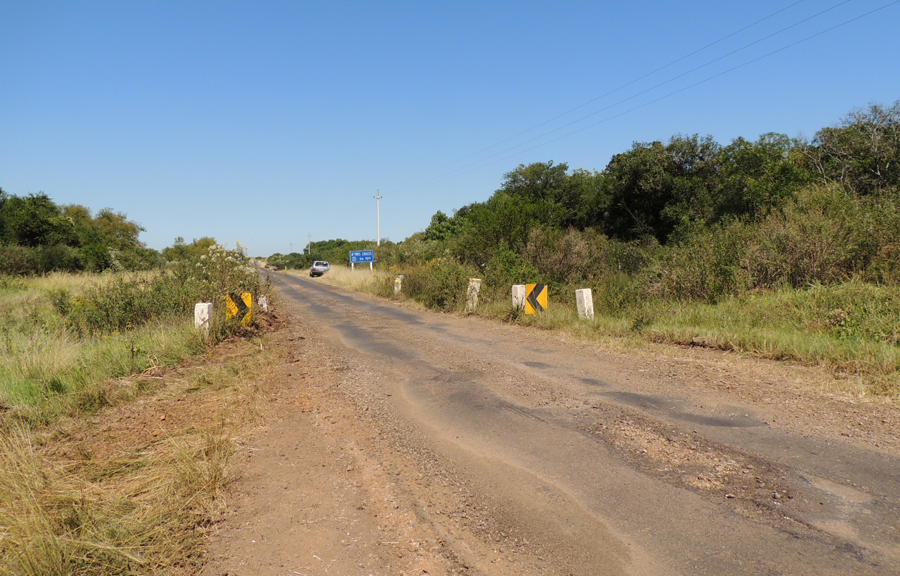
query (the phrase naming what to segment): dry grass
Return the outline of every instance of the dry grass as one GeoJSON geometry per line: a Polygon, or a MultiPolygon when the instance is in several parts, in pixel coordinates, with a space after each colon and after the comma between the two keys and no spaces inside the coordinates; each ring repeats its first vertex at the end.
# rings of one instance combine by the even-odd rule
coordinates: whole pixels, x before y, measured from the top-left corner
{"type": "MultiPolygon", "coordinates": [[[[277,363],[279,351],[266,345],[265,337],[231,341],[213,351],[208,359],[169,373],[139,408],[122,405],[119,409],[98,413],[94,420],[62,420],[51,428],[29,429],[0,414],[0,574],[36,575],[172,574],[196,573],[202,564],[205,534],[224,509],[221,493],[229,481],[229,460],[234,451],[233,433],[255,417],[257,387],[253,382],[267,373],[267,367],[277,363]],[[160,409],[169,420],[159,420],[160,409]]],[[[111,384],[124,389],[145,378],[139,375],[111,384]]]]}
{"type": "Polygon", "coordinates": [[[107,283],[121,283],[124,275],[56,274],[28,279],[0,277],[0,575],[194,574],[202,563],[203,535],[222,507],[221,491],[228,481],[228,460],[233,451],[231,434],[254,415],[254,386],[246,385],[274,359],[259,338],[234,339],[212,350],[195,329],[190,318],[159,317],[119,330],[111,328],[78,339],[52,303],[53,293],[85,294],[107,283]],[[206,351],[208,355],[176,370],[166,369],[206,351]],[[164,407],[171,418],[160,420],[155,411],[164,407]]]}
{"type": "Polygon", "coordinates": [[[0,285],[0,306],[7,310],[15,309],[22,302],[41,297],[48,292],[65,290],[78,294],[92,287],[98,286],[102,287],[117,280],[129,280],[143,278],[150,278],[158,273],[153,271],[142,272],[120,273],[115,274],[109,273],[100,274],[84,272],[76,274],[59,272],[55,272],[42,276],[37,276],[26,278],[4,277],[0,285]]]}
{"type": "Polygon", "coordinates": [[[227,464],[233,448],[227,437],[213,432],[191,435],[158,444],[124,458],[98,462],[86,461],[56,470],[39,456],[27,432],[20,429],[11,431],[0,440],[0,544],[0,573],[34,576],[156,573],[181,565],[189,564],[205,525],[215,512],[216,499],[227,481],[227,464]]]}
{"type": "MultiPolygon", "coordinates": [[[[314,279],[323,283],[352,290],[366,292],[371,292],[379,278],[377,272],[370,271],[367,265],[361,263],[355,270],[345,266],[333,264],[327,273],[314,279]]],[[[297,276],[308,276],[308,271],[288,270],[286,273],[297,276]]]]}

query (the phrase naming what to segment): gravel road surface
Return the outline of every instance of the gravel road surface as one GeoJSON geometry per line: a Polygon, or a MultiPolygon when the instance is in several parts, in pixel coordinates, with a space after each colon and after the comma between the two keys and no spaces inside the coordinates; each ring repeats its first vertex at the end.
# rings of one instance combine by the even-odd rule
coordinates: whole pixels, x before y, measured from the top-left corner
{"type": "Polygon", "coordinates": [[[279,273],[276,281],[290,326],[272,345],[285,346],[285,361],[264,408],[266,424],[246,437],[233,497],[234,514],[223,524],[204,575],[330,574],[651,575],[900,574],[900,423],[894,403],[829,394],[819,382],[831,378],[823,371],[707,350],[654,345],[627,353],[545,332],[469,317],[425,312],[327,286],[321,282],[279,273]]]}

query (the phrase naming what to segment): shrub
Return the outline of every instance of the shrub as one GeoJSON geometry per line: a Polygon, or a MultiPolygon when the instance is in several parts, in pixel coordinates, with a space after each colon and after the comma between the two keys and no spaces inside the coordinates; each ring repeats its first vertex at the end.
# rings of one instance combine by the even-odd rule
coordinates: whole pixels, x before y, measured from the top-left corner
{"type": "Polygon", "coordinates": [[[681,301],[703,301],[714,302],[724,296],[740,293],[752,284],[752,277],[741,265],[745,256],[749,230],[740,222],[729,226],[696,233],[687,242],[666,250],[664,257],[659,265],[658,282],[658,294],[666,298],[681,301]]]}
{"type": "Polygon", "coordinates": [[[172,269],[147,277],[116,277],[110,281],[90,286],[76,296],[64,289],[49,292],[49,297],[56,312],[63,317],[67,328],[82,336],[120,331],[140,326],[153,318],[190,315],[196,302],[215,302],[215,308],[224,314],[223,298],[226,294],[250,292],[256,296],[270,292],[267,283],[261,282],[257,270],[251,266],[240,245],[237,250],[230,250],[214,244],[200,259],[179,261],[172,269]]]}
{"type": "Polygon", "coordinates": [[[164,273],[150,280],[117,278],[103,286],[94,286],[81,295],[73,297],[67,291],[57,291],[50,294],[51,300],[57,312],[65,318],[66,326],[82,336],[123,330],[140,326],[152,318],[188,314],[197,300],[190,284],[181,283],[172,275],[164,273]]]}
{"type": "Polygon", "coordinates": [[[267,264],[271,265],[283,270],[290,269],[305,269],[312,265],[313,259],[307,255],[296,253],[287,254],[275,253],[266,259],[267,264]]]}
{"type": "Polygon", "coordinates": [[[817,282],[825,284],[848,279],[857,274],[864,274],[871,263],[878,261],[886,245],[897,239],[898,212],[892,203],[860,198],[848,192],[841,185],[810,187],[780,210],[769,215],[755,230],[744,259],[746,268],[757,287],[772,287],[782,282],[798,287],[817,282]]]}
{"type": "Polygon", "coordinates": [[[543,275],[543,281],[562,286],[570,284],[575,281],[594,277],[606,272],[608,268],[609,242],[607,238],[598,234],[593,230],[580,231],[575,229],[569,229],[565,231],[536,228],[531,231],[524,253],[525,260],[543,275]]]}
{"type": "Polygon", "coordinates": [[[404,275],[403,286],[403,291],[414,299],[431,308],[442,310],[460,309],[465,302],[468,279],[474,275],[474,271],[465,268],[456,262],[444,259],[438,259],[429,262],[423,266],[412,268],[404,275]]]}
{"type": "Polygon", "coordinates": [[[636,276],[618,272],[610,272],[591,285],[595,310],[599,314],[617,315],[640,308],[647,299],[646,283],[636,276]]]}
{"type": "Polygon", "coordinates": [[[26,275],[45,274],[55,271],[71,272],[83,270],[84,266],[79,250],[69,246],[59,244],[33,247],[26,246],[12,245],[0,246],[0,272],[12,275],[26,275]]]}
{"type": "Polygon", "coordinates": [[[714,302],[723,297],[738,294],[749,289],[769,289],[784,285],[800,288],[816,283],[830,284],[858,277],[884,283],[896,283],[900,278],[900,265],[897,258],[900,253],[900,211],[890,195],[861,198],[849,193],[842,187],[834,185],[807,188],[780,209],[769,214],[757,222],[739,221],[696,232],[679,245],[665,249],[657,262],[658,290],[648,285],[651,292],[676,300],[714,302]]]}
{"type": "Polygon", "coordinates": [[[503,287],[503,292],[508,293],[511,285],[538,281],[540,277],[538,270],[527,260],[517,253],[505,248],[500,248],[495,256],[486,263],[484,270],[484,285],[494,287],[503,287]]]}

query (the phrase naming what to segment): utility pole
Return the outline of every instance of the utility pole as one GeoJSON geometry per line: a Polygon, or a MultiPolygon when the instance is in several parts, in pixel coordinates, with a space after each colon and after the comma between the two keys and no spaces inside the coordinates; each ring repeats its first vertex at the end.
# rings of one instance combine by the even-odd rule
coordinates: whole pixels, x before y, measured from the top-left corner
{"type": "Polygon", "coordinates": [[[311,233],[308,233],[308,250],[307,254],[311,256],[311,233]]]}
{"type": "Polygon", "coordinates": [[[380,199],[382,198],[378,190],[375,198],[377,202],[376,201],[377,207],[377,241],[376,245],[380,247],[380,199]]]}
{"type": "Polygon", "coordinates": [[[291,241],[289,244],[290,248],[290,252],[288,253],[293,253],[293,244],[291,241]]]}

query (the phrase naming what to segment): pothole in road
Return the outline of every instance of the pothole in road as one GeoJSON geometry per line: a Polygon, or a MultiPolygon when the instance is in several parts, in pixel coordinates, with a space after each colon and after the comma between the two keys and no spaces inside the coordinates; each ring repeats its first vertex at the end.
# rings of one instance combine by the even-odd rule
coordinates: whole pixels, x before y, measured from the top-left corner
{"type": "Polygon", "coordinates": [[[725,446],[707,440],[699,435],[645,417],[641,415],[612,407],[594,407],[604,412],[599,419],[582,428],[612,446],[641,471],[692,490],[730,501],[738,508],[754,516],[767,512],[777,518],[783,518],[782,508],[785,502],[793,499],[794,495],[783,472],[767,462],[725,446]]]}
{"type": "Polygon", "coordinates": [[[896,534],[882,534],[875,529],[883,524],[892,525],[893,513],[877,510],[877,503],[866,493],[819,478],[798,476],[796,472],[721,444],[707,440],[699,435],[618,407],[593,406],[593,422],[580,428],[610,446],[641,472],[718,500],[743,516],[765,522],[796,536],[829,541],[833,546],[853,548],[861,559],[875,563],[888,552],[885,542],[896,542],[896,534]]]}

